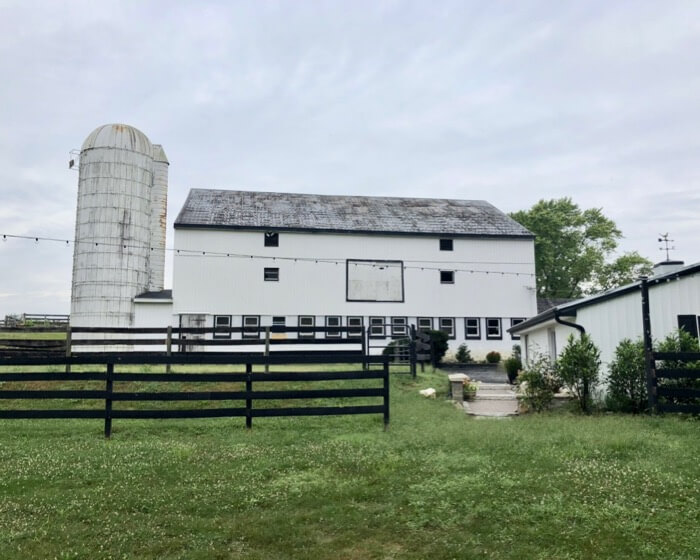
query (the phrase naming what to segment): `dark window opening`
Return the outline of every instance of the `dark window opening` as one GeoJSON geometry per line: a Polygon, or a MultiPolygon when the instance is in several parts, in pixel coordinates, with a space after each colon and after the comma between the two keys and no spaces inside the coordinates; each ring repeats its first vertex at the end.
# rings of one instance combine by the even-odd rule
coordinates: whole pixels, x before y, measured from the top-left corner
{"type": "Polygon", "coordinates": [[[440,273],[440,282],[443,284],[453,284],[454,282],[454,271],[447,271],[441,270],[440,273]]]}
{"type": "Polygon", "coordinates": [[[265,232],[264,237],[264,246],[269,247],[279,247],[279,233],[275,232],[265,232]]]}
{"type": "Polygon", "coordinates": [[[453,251],[453,240],[451,239],[440,239],[439,242],[439,247],[441,251],[453,251]]]}
{"type": "Polygon", "coordinates": [[[272,323],[271,332],[285,332],[286,320],[286,316],[272,316],[272,323]]]}
{"type": "Polygon", "coordinates": [[[678,323],[678,328],[684,330],[691,335],[696,338],[698,338],[698,316],[694,315],[678,315],[677,319],[678,323]]]}
{"type": "MultiPolygon", "coordinates": [[[[510,323],[511,328],[525,321],[525,319],[523,318],[511,318],[510,323]]],[[[516,334],[511,334],[511,339],[514,340],[520,340],[520,336],[516,334]]]]}
{"type": "Polygon", "coordinates": [[[279,268],[265,268],[264,271],[264,281],[273,281],[275,282],[279,281],[279,268]]]}

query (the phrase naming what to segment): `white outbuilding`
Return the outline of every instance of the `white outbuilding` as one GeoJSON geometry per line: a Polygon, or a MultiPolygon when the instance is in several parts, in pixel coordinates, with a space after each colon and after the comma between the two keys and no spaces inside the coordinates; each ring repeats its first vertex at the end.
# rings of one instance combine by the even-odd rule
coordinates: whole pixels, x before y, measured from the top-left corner
{"type": "Polygon", "coordinates": [[[536,313],[534,239],[530,232],[485,201],[297,194],[225,190],[193,189],[175,221],[173,287],[171,292],[146,292],[135,299],[137,326],[161,325],[168,315],[173,325],[190,326],[245,327],[245,331],[230,336],[257,337],[264,327],[286,326],[298,328],[297,336],[340,337],[348,334],[339,332],[311,333],[303,327],[366,327],[376,346],[406,335],[410,326],[443,330],[449,335],[452,350],[465,342],[476,359],[493,350],[508,354],[518,339],[506,330],[536,313]]]}
{"type": "MultiPolygon", "coordinates": [[[[524,361],[529,362],[536,354],[549,356],[554,361],[565,347],[569,335],[577,335],[582,328],[601,351],[602,370],[607,372],[607,365],[613,359],[616,347],[625,338],[633,340],[640,339],[643,333],[642,312],[641,280],[627,285],[553,307],[510,329],[511,334],[520,335],[524,361]]],[[[651,332],[653,340],[661,340],[676,329],[681,328],[698,338],[700,314],[700,263],[685,266],[679,261],[665,261],[656,265],[652,276],[648,279],[651,332]]]]}

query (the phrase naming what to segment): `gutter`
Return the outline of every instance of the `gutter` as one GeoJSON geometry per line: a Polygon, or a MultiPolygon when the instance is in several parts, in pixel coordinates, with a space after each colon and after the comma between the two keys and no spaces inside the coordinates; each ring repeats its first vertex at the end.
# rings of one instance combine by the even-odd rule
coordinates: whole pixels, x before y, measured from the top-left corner
{"type": "Polygon", "coordinates": [[[561,319],[560,310],[555,307],[553,311],[554,313],[554,319],[557,323],[574,328],[580,332],[582,337],[586,332],[584,327],[576,323],[574,323],[561,319]]]}

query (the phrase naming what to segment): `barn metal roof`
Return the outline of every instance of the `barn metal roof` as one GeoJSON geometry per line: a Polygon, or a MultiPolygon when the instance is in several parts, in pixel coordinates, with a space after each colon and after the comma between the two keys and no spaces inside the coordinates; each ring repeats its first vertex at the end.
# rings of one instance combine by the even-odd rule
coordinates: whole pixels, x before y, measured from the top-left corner
{"type": "Polygon", "coordinates": [[[175,228],[192,228],[319,231],[339,233],[388,233],[393,234],[533,238],[529,231],[489,203],[481,200],[472,200],[320,195],[204,189],[192,189],[175,222],[175,228]]]}

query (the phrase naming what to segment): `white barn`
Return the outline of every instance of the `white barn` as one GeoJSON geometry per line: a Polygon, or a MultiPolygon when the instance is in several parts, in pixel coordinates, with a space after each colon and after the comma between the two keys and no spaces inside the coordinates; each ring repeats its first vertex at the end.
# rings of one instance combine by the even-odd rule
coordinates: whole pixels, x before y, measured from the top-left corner
{"type": "MultiPolygon", "coordinates": [[[[613,359],[616,347],[625,337],[634,340],[642,337],[642,318],[641,283],[638,281],[621,287],[553,307],[510,329],[511,333],[520,335],[524,358],[527,363],[535,354],[546,355],[553,360],[557,358],[565,346],[570,334],[578,335],[578,330],[561,322],[573,323],[584,329],[601,351],[602,373],[606,372],[608,363],[613,359]]],[[[665,261],[654,266],[654,274],[648,279],[651,328],[653,340],[660,340],[679,327],[698,337],[700,313],[700,262],[687,266],[678,261],[665,261]]]]}
{"type": "MultiPolygon", "coordinates": [[[[231,336],[257,336],[258,330],[268,326],[306,327],[367,326],[377,346],[406,335],[408,326],[441,329],[449,334],[452,351],[465,342],[477,359],[494,349],[508,355],[518,338],[506,330],[536,313],[534,238],[530,232],[485,201],[317,195],[200,189],[193,189],[175,221],[173,290],[143,293],[135,298],[136,326],[246,326],[247,332],[231,336]]],[[[319,337],[346,336],[338,333],[314,334],[319,337]]]]}

